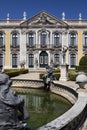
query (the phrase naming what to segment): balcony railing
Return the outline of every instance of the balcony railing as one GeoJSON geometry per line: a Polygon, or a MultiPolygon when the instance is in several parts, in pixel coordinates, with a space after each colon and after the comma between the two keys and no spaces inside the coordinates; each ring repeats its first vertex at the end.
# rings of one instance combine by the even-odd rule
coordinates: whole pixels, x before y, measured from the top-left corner
{"type": "Polygon", "coordinates": [[[77,44],[69,44],[69,47],[77,47],[77,44]]]}
{"type": "Polygon", "coordinates": [[[26,47],[29,48],[36,48],[36,47],[35,43],[34,45],[28,45],[27,43],[26,47]]]}
{"type": "Polygon", "coordinates": [[[11,48],[19,48],[21,46],[17,45],[10,45],[11,48]]]}

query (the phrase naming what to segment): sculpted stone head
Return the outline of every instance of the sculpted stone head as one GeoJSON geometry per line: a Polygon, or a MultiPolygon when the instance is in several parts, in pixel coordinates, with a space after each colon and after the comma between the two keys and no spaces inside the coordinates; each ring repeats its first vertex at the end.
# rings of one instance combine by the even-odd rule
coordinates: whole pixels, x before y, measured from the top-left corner
{"type": "Polygon", "coordinates": [[[9,78],[9,76],[5,74],[1,73],[0,74],[0,85],[5,84],[8,82],[9,78]]]}

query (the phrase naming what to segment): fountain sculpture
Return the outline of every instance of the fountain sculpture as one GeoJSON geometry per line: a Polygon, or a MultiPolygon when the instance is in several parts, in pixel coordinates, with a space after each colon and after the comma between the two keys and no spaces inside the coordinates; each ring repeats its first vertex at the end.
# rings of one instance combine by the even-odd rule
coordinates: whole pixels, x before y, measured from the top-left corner
{"type": "Polygon", "coordinates": [[[29,128],[27,128],[27,123],[24,122],[25,117],[26,118],[28,118],[29,115],[24,105],[24,99],[23,97],[18,95],[12,90],[10,86],[11,86],[12,82],[9,78],[9,76],[3,73],[0,73],[0,130],[29,130],[29,128]]]}
{"type": "Polygon", "coordinates": [[[46,73],[43,77],[44,85],[44,89],[46,90],[50,90],[50,85],[52,80],[54,76],[53,72],[53,68],[49,66],[47,66],[46,69],[46,73]]]}

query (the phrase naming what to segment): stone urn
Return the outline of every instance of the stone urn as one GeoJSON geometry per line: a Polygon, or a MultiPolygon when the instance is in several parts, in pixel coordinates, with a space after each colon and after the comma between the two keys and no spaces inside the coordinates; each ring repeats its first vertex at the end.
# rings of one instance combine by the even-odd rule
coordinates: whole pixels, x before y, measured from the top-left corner
{"type": "Polygon", "coordinates": [[[83,72],[78,72],[77,74],[76,81],[77,85],[78,84],[80,88],[84,89],[84,87],[87,82],[87,77],[85,73],[83,72]]]}

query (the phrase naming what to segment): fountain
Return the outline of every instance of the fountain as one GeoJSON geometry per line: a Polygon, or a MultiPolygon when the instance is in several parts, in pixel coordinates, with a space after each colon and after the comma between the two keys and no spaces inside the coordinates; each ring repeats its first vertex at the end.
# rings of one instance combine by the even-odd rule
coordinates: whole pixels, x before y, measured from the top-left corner
{"type": "Polygon", "coordinates": [[[29,117],[29,114],[26,109],[24,104],[25,102],[24,103],[24,99],[23,97],[16,94],[10,87],[12,83],[12,82],[9,78],[9,76],[3,73],[0,73],[0,130],[29,130],[29,128],[27,128],[27,123],[23,120],[29,117]]]}

